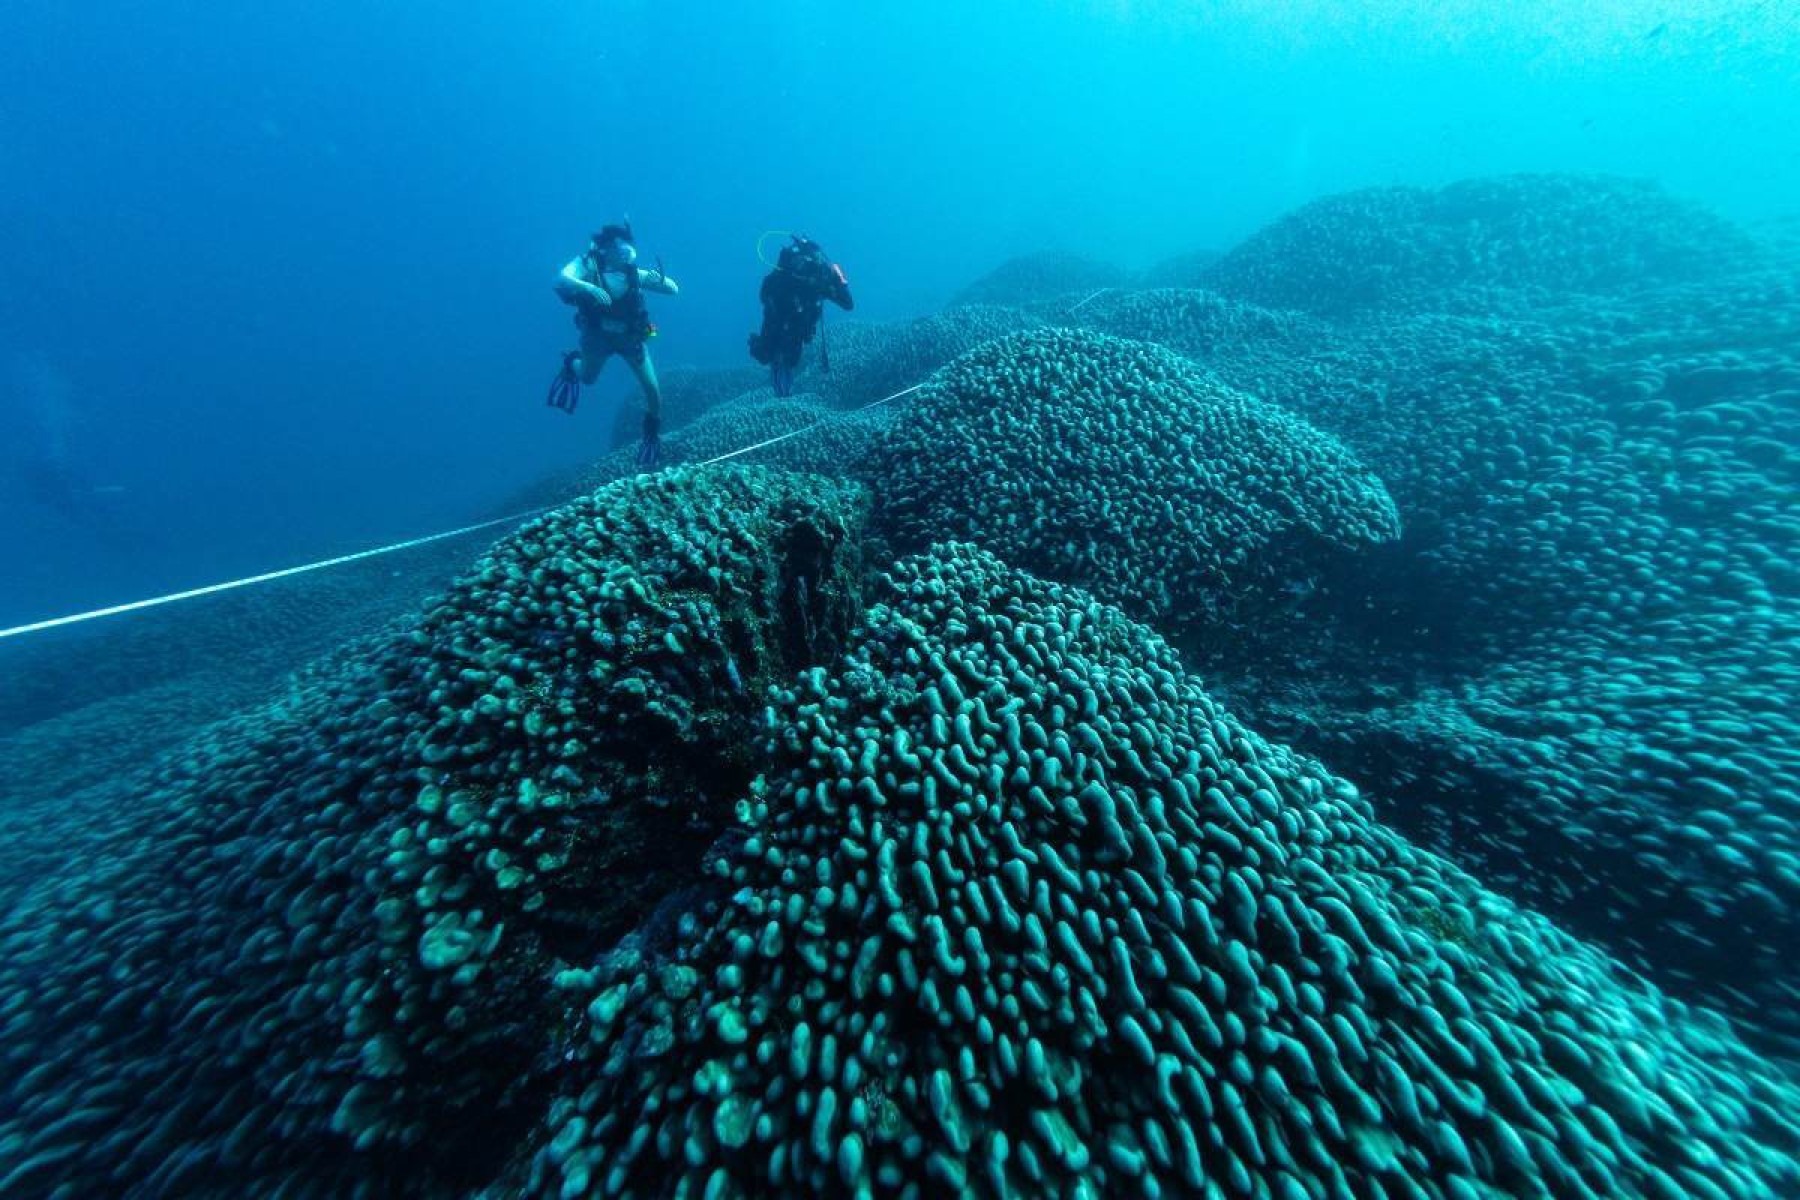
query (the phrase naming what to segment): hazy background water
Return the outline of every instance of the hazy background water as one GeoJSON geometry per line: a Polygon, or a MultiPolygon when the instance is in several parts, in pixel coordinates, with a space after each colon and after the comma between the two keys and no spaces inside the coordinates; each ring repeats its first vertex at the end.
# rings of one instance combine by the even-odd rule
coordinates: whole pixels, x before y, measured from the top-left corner
{"type": "Polygon", "coordinates": [[[0,23],[0,624],[198,583],[462,521],[538,475],[603,450],[625,374],[616,367],[574,421],[542,407],[542,390],[572,332],[548,282],[594,226],[629,210],[648,257],[662,256],[686,293],[658,307],[660,363],[737,363],[755,318],[756,234],[769,227],[807,229],[847,265],[863,315],[881,319],[929,311],[999,260],[1054,246],[1137,266],[1185,249],[1225,245],[1298,202],[1346,188],[1520,170],[1594,170],[1648,176],[1747,222],[1792,215],[1800,201],[1800,2],[1741,3],[1232,0],[1222,3],[550,3],[142,3],[5,0],[0,23]]]}

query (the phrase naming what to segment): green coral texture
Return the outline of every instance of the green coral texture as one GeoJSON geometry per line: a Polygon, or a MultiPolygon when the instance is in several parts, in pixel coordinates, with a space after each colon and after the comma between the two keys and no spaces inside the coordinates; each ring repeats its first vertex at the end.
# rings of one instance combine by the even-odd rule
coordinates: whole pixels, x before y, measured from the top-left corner
{"type": "Polygon", "coordinates": [[[807,363],[804,395],[776,399],[746,370],[667,372],[667,467],[639,473],[628,446],[518,499],[554,508],[476,554],[433,556],[404,576],[317,575],[232,601],[211,626],[171,612],[7,659],[0,719],[0,1194],[9,1197],[1140,1197],[1762,1200],[1800,1193],[1800,507],[1800,286],[1791,252],[1629,180],[1518,176],[1320,200],[1224,253],[1192,253],[1143,275],[1055,252],[1005,263],[924,319],[833,325],[831,372],[807,363]]]}

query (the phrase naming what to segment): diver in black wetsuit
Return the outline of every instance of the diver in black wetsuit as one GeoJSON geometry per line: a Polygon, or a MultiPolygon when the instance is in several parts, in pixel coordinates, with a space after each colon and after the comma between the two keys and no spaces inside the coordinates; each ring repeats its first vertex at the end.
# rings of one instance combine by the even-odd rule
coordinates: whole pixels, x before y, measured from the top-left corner
{"type": "Polygon", "coordinates": [[[771,384],[778,396],[792,395],[793,375],[805,345],[813,339],[821,318],[825,299],[849,312],[854,305],[842,267],[830,261],[820,245],[803,236],[793,235],[792,244],[781,251],[776,267],[762,281],[760,292],[763,314],[761,331],[749,337],[749,351],[753,359],[770,367],[771,384]]]}

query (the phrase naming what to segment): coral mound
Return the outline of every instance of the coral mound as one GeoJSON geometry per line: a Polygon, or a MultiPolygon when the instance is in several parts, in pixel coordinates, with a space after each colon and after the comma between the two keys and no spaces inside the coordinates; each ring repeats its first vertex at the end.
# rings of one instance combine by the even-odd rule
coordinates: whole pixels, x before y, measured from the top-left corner
{"type": "MultiPolygon", "coordinates": [[[[884,406],[853,414],[834,408],[815,393],[782,398],[761,387],[715,405],[689,423],[664,433],[661,442],[661,464],[666,468],[706,464],[726,456],[737,463],[852,478],[866,475],[875,438],[891,419],[893,410],[884,406]]],[[[588,466],[553,479],[519,496],[517,504],[547,503],[641,474],[636,445],[610,452],[588,466]]]]}
{"type": "Polygon", "coordinates": [[[950,546],[899,565],[851,651],[836,669],[810,671],[776,698],[767,781],[745,810],[752,831],[724,872],[736,891],[689,941],[671,952],[631,947],[561,983],[586,1001],[585,1043],[569,1071],[529,1188],[539,1195],[1133,1195],[1762,1196],[1800,1185],[1789,1094],[1725,1034],[1611,975],[1603,961],[1379,828],[1351,787],[1243,728],[1204,693],[1154,634],[1079,592],[1033,581],[973,548],[950,546]]]}
{"type": "Polygon", "coordinates": [[[915,320],[881,325],[849,321],[829,331],[831,371],[808,376],[808,384],[829,395],[842,405],[865,403],[917,383],[959,355],[990,340],[1043,325],[1040,319],[1021,309],[987,305],[967,305],[915,320]]]}
{"type": "Polygon", "coordinates": [[[60,865],[0,921],[0,1194],[101,1196],[128,1180],[139,1195],[274,1194],[302,1182],[309,1194],[439,1194],[493,1173],[528,1119],[531,1075],[549,1063],[563,1018],[546,983],[558,959],[589,957],[638,925],[665,895],[701,879],[700,858],[754,774],[747,752],[767,682],[834,655],[855,613],[862,498],[856,487],[804,476],[715,469],[668,473],[612,486],[536,522],[502,544],[415,628],[352,669],[320,678],[286,706],[248,715],[133,796],[130,827],[60,865]]]}
{"type": "Polygon", "coordinates": [[[778,401],[751,369],[669,372],[668,470],[639,476],[628,450],[587,471],[607,484],[503,539],[438,600],[403,618],[395,584],[328,577],[145,614],[137,640],[89,635],[80,665],[49,649],[8,658],[20,686],[1,700],[0,861],[0,1195],[30,1197],[954,1196],[1724,1198],[1800,1196],[1800,429],[1800,283],[1776,253],[1644,186],[1599,179],[1520,177],[1333,197],[1281,221],[1184,286],[1065,292],[1092,265],[1049,255],[1011,265],[972,291],[1018,305],[965,305],[917,322],[831,325],[802,376],[816,393],[778,401]],[[152,765],[143,749],[190,721],[199,732],[152,765]]]}
{"type": "Polygon", "coordinates": [[[1116,291],[1096,298],[1079,313],[1081,325],[1117,336],[1152,342],[1202,363],[1221,353],[1240,352],[1251,349],[1292,357],[1306,353],[1329,337],[1319,321],[1297,313],[1264,309],[1202,290],[1182,288],[1159,288],[1139,291],[1116,291]]]}
{"type": "Polygon", "coordinates": [[[1223,251],[1211,248],[1202,248],[1178,254],[1154,264],[1145,271],[1140,281],[1141,286],[1153,288],[1169,287],[1180,288],[1191,288],[1204,286],[1207,271],[1223,256],[1223,251]]]}
{"type": "Polygon", "coordinates": [[[1167,349],[1083,331],[1054,329],[1000,338],[955,361],[896,420],[884,440],[885,476],[879,495],[882,520],[904,546],[953,537],[975,540],[1014,564],[1048,578],[1079,583],[1138,615],[1190,623],[1213,611],[1276,541],[1355,547],[1389,540],[1398,534],[1398,517],[1384,487],[1343,446],[1290,414],[1222,385],[1167,349]]]}
{"type": "Polygon", "coordinates": [[[1338,315],[1400,307],[1495,307],[1492,289],[1593,292],[1712,276],[1755,253],[1755,242],[1723,218],[1675,200],[1651,183],[1600,176],[1516,175],[1465,181],[1439,189],[1384,187],[1333,195],[1304,206],[1248,239],[1204,273],[1206,285],[1252,303],[1338,315]],[[1456,292],[1476,293],[1459,302],[1456,292]]]}
{"type": "MultiPolygon", "coordinates": [[[[727,368],[699,368],[682,366],[658,367],[661,390],[663,430],[667,431],[687,424],[718,404],[759,388],[766,380],[766,371],[751,364],[744,364],[727,368]]],[[[635,448],[641,437],[643,411],[635,381],[631,381],[628,388],[629,402],[619,406],[614,414],[610,445],[615,448],[635,448]]],[[[629,375],[621,364],[613,364],[607,369],[629,375]]]]}
{"type": "Polygon", "coordinates": [[[960,291],[952,300],[953,305],[1005,305],[1024,307],[1056,301],[1077,302],[1083,294],[1102,288],[1128,285],[1133,282],[1131,273],[1113,263],[1089,258],[1065,251],[1045,251],[1008,260],[960,291]]]}

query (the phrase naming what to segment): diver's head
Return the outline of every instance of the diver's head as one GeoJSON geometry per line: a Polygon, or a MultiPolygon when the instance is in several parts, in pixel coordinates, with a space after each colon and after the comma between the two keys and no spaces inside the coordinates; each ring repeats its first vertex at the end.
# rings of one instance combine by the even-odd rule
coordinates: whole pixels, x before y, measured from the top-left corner
{"type": "Polygon", "coordinates": [[[794,234],[790,245],[783,248],[778,257],[778,268],[801,274],[817,273],[824,261],[824,253],[819,245],[803,235],[794,234]]]}
{"type": "Polygon", "coordinates": [[[594,249],[609,266],[627,266],[635,263],[637,255],[629,222],[622,224],[608,224],[593,235],[592,241],[594,249]]]}

